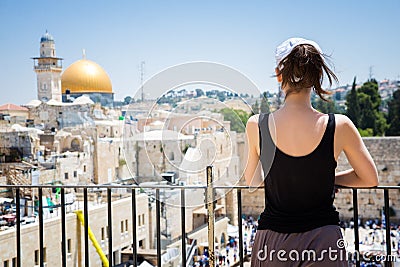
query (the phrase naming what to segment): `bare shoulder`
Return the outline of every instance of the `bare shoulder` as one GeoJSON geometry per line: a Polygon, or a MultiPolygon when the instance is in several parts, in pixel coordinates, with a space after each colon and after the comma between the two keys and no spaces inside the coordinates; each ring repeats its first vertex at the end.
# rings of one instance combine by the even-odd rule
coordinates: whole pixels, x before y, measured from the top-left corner
{"type": "Polygon", "coordinates": [[[336,128],[340,131],[347,131],[353,129],[355,129],[355,126],[353,122],[347,116],[343,114],[335,114],[335,116],[336,128]]]}
{"type": "Polygon", "coordinates": [[[258,126],[259,114],[254,114],[256,115],[253,115],[248,119],[246,127],[246,132],[249,137],[251,137],[249,141],[254,141],[254,138],[258,138],[258,134],[259,128],[258,126]]]}
{"type": "Polygon", "coordinates": [[[254,114],[256,115],[253,115],[249,118],[247,123],[251,123],[251,124],[255,123],[258,124],[259,116],[259,114],[254,114]]]}
{"type": "Polygon", "coordinates": [[[250,131],[258,129],[258,126],[259,114],[254,114],[256,115],[253,115],[248,119],[246,127],[247,131],[250,131]]]}
{"type": "Polygon", "coordinates": [[[361,137],[356,127],[352,121],[345,115],[339,114],[335,114],[336,125],[335,136],[335,141],[339,144],[341,148],[345,148],[351,146],[353,146],[362,142],[361,137]]]}

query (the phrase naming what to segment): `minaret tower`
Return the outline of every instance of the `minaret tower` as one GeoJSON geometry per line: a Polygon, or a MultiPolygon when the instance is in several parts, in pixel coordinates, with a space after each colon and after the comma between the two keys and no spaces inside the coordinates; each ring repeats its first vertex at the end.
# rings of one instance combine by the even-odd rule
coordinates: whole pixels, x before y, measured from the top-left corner
{"type": "Polygon", "coordinates": [[[42,101],[46,102],[51,99],[61,102],[62,101],[61,90],[61,82],[62,62],[62,58],[57,58],[56,55],[55,44],[53,36],[47,32],[41,37],[40,46],[40,57],[33,57],[34,63],[34,70],[37,75],[37,85],[38,99],[42,101]]]}

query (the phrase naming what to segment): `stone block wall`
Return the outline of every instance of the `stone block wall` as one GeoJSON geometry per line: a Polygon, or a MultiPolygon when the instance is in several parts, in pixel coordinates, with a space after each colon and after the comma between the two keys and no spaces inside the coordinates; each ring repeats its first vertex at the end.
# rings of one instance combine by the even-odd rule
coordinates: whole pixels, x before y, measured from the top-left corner
{"type": "MultiPolygon", "coordinates": [[[[379,185],[386,186],[396,186],[400,184],[400,137],[371,137],[367,138],[362,138],[374,161],[378,171],[379,181],[379,185]]],[[[373,189],[363,189],[358,191],[359,215],[363,218],[381,218],[382,209],[384,205],[384,194],[383,190],[373,189]]],[[[343,219],[349,219],[353,217],[352,204],[352,194],[351,190],[345,189],[341,189],[339,193],[336,195],[335,204],[343,219]]],[[[394,189],[389,191],[389,204],[397,215],[392,219],[399,222],[400,218],[400,190],[394,189]]],[[[339,156],[337,171],[345,170],[351,167],[350,166],[344,154],[339,156]]]]}

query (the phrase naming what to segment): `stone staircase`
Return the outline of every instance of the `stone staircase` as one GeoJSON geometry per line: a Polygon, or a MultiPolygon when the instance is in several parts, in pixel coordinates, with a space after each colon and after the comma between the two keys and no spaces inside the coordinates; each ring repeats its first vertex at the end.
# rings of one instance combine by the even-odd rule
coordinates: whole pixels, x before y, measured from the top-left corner
{"type": "MultiPolygon", "coordinates": [[[[25,174],[23,172],[30,169],[30,167],[28,166],[24,166],[22,167],[13,165],[9,165],[6,171],[7,179],[8,184],[13,185],[30,185],[32,184],[31,180],[27,178],[25,174]]],[[[28,196],[32,194],[32,189],[30,188],[21,188],[21,192],[24,196],[28,196]]]]}

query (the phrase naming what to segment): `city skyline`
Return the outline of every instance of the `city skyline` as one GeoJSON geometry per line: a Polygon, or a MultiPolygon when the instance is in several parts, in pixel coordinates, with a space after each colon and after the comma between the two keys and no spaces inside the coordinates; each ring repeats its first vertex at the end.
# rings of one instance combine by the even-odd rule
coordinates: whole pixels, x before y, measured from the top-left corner
{"type": "MultiPolygon", "coordinates": [[[[278,87],[273,75],[275,46],[289,37],[299,36],[315,40],[330,57],[340,81],[338,86],[350,84],[356,75],[358,83],[369,79],[371,66],[373,78],[379,79],[399,79],[398,60],[400,56],[396,44],[400,43],[400,37],[391,29],[397,29],[400,23],[396,13],[400,6],[397,0],[355,2],[337,1],[331,5],[308,0],[300,6],[288,1],[278,3],[257,1],[246,3],[242,1],[198,2],[171,1],[166,4],[161,1],[147,2],[121,1],[116,5],[106,1],[86,2],[71,1],[64,3],[56,3],[49,1],[27,2],[22,5],[11,1],[1,1],[0,6],[0,20],[2,24],[0,48],[3,54],[0,70],[3,74],[1,90],[3,103],[25,104],[30,100],[37,98],[36,78],[31,57],[39,56],[39,39],[47,30],[54,36],[58,56],[64,58],[63,69],[82,58],[82,49],[86,50],[87,58],[100,64],[110,76],[116,101],[128,96],[134,96],[140,85],[140,63],[145,60],[145,81],[170,66],[193,61],[209,61],[227,65],[241,71],[253,81],[261,91],[274,91],[278,87]]],[[[157,97],[160,92],[150,92],[152,98],[157,97]]]]}

